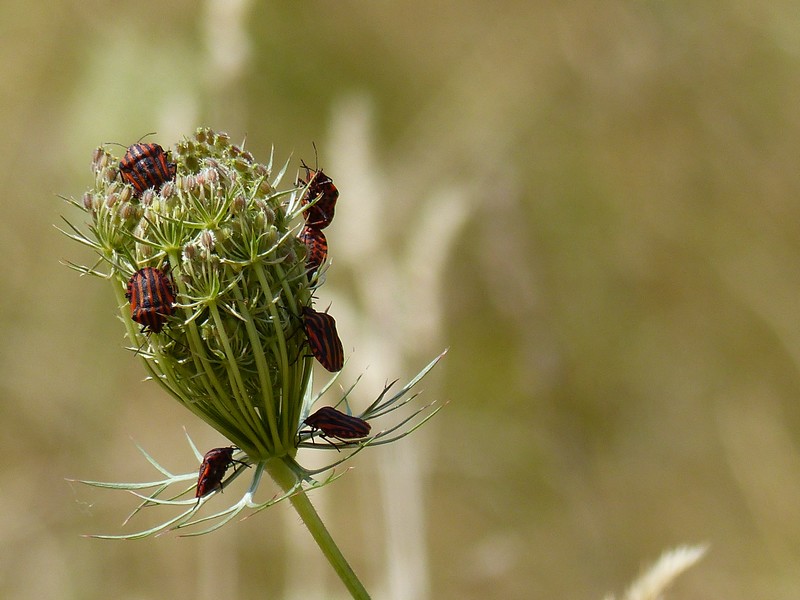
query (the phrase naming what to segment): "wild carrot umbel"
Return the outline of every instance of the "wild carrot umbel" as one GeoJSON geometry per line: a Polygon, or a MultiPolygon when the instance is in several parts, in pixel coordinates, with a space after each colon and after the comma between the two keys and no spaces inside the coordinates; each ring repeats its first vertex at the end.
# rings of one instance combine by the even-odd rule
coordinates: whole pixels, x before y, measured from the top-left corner
{"type": "MultiPolygon", "coordinates": [[[[200,128],[192,137],[179,142],[168,154],[174,165],[174,178],[142,190],[119,173],[120,160],[102,146],[93,153],[94,184],[80,200],[66,199],[88,215],[87,231],[69,222],[63,233],[94,250],[99,258],[93,266],[68,265],[80,272],[107,278],[113,285],[120,316],[135,354],[150,375],[171,397],[222,434],[239,453],[233,462],[246,462],[252,469],[237,468],[223,482],[230,460],[220,461],[208,493],[196,494],[197,462],[183,474],[172,474],[141,450],[164,478],[148,483],[109,483],[85,481],[91,485],[129,490],[143,500],[133,514],[148,506],[163,505],[182,507],[184,511],[155,527],[132,534],[100,537],[133,538],[204,523],[189,535],[204,534],[223,525],[245,509],[257,511],[289,498],[350,591],[359,597],[360,586],[305,496],[306,490],[327,484],[340,475],[333,470],[364,448],[403,438],[439,410],[426,405],[381,428],[372,423],[373,434],[335,446],[351,450],[323,469],[306,470],[294,459],[300,447],[331,449],[327,444],[316,444],[303,424],[321,395],[312,394],[312,371],[317,348],[311,345],[303,326],[322,281],[310,275],[309,247],[298,234],[306,224],[306,214],[327,198],[313,190],[315,178],[279,189],[289,161],[274,170],[272,158],[263,165],[249,152],[231,143],[227,135],[200,128]],[[232,479],[246,472],[253,474],[249,488],[232,506],[206,518],[192,520],[195,513],[232,479]],[[269,500],[257,502],[254,497],[265,470],[283,491],[269,500]],[[144,286],[142,273],[159,273],[159,280],[144,286]]],[[[393,395],[388,385],[357,418],[367,421],[388,415],[414,398],[408,391],[439,361],[440,355],[393,395]]],[[[352,387],[330,404],[345,403],[352,387]]],[[[204,455],[189,441],[199,464],[204,455]]],[[[341,368],[337,351],[335,367],[341,368]]]]}

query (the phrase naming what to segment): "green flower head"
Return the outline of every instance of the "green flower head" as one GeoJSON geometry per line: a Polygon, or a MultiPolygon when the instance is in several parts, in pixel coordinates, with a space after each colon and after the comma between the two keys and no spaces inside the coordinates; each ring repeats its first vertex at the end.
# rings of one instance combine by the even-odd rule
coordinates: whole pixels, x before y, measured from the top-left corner
{"type": "MultiPolygon", "coordinates": [[[[243,498],[218,516],[225,522],[246,507],[257,510],[333,480],[333,468],[364,448],[403,438],[438,410],[417,409],[401,421],[383,429],[372,428],[366,421],[385,416],[414,398],[407,393],[438,359],[393,395],[386,389],[357,417],[331,408],[309,419],[314,404],[331,384],[315,396],[312,392],[312,369],[315,355],[330,372],[341,369],[341,346],[332,317],[311,308],[326,267],[327,242],[320,230],[330,222],[338,193],[328,177],[306,166],[306,178],[278,189],[288,169],[288,161],[279,168],[257,162],[251,153],[231,143],[228,135],[202,128],[167,152],[156,144],[135,144],[120,158],[101,146],[93,154],[94,184],[75,205],[88,215],[88,233],[69,223],[68,236],[92,248],[100,257],[93,267],[70,265],[81,272],[110,279],[131,346],[152,379],[177,401],[229,439],[235,450],[216,453],[226,459],[214,465],[214,489],[223,486],[226,469],[241,462],[254,467],[252,484],[243,498]],[[307,471],[294,460],[299,447],[352,451],[321,470],[307,471]],[[252,498],[265,469],[284,491],[284,495],[258,505],[252,498]],[[315,474],[331,471],[329,478],[317,482],[315,474]],[[329,443],[315,443],[319,435],[329,443]]],[[[156,488],[150,495],[140,495],[143,507],[154,504],[187,505],[186,512],[154,529],[123,537],[135,537],[199,522],[189,519],[209,496],[180,498],[196,487],[197,471],[172,475],[146,454],[149,461],[166,477],[160,481],[132,484],[87,483],[130,490],[156,488]],[[165,488],[181,482],[193,485],[167,500],[160,497],[165,488]]],[[[335,404],[348,408],[348,389],[335,404]]],[[[203,456],[189,440],[198,459],[203,456]]],[[[231,478],[247,470],[237,468],[231,478]]]]}
{"type": "MultiPolygon", "coordinates": [[[[271,165],[258,164],[250,153],[231,143],[227,135],[200,128],[192,138],[179,143],[169,157],[177,167],[177,177],[140,192],[119,176],[119,160],[101,147],[94,154],[95,187],[84,196],[83,206],[89,211],[96,247],[107,264],[128,333],[151,376],[178,401],[224,435],[254,461],[294,453],[296,433],[313,362],[303,349],[305,343],[300,316],[302,307],[310,305],[315,279],[307,276],[304,245],[296,238],[296,224],[302,220],[297,188],[275,190],[286,168],[273,179],[271,165]],[[154,318],[165,321],[158,333],[142,331],[132,319],[129,284],[139,285],[135,273],[145,267],[157,267],[176,295],[174,306],[152,307],[154,318]]],[[[157,292],[143,287],[139,301],[147,304],[157,292]]]]}

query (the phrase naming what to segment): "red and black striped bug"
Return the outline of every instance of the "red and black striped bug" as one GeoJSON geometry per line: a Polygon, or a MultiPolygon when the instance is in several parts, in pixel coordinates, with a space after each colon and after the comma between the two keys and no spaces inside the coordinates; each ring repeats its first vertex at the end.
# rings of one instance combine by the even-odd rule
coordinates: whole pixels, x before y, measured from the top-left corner
{"type": "Polygon", "coordinates": [[[311,428],[312,436],[315,431],[321,431],[320,436],[324,438],[331,437],[343,441],[362,438],[368,435],[371,429],[370,424],[364,420],[341,412],[331,407],[323,407],[305,419],[304,423],[311,428]]]}
{"type": "Polygon", "coordinates": [[[236,463],[249,466],[246,462],[233,459],[233,452],[237,449],[234,447],[223,447],[209,450],[204,456],[200,467],[196,492],[196,498],[200,498],[217,489],[222,490],[222,481],[228,468],[236,463]]]}
{"type": "Polygon", "coordinates": [[[328,226],[334,218],[334,212],[339,193],[331,178],[324,174],[322,169],[316,170],[309,167],[304,162],[300,162],[306,173],[306,180],[299,179],[297,185],[308,186],[301,199],[303,207],[316,199],[315,203],[306,210],[304,214],[307,226],[321,230],[328,226]]]}
{"type": "Polygon", "coordinates": [[[316,228],[306,225],[297,237],[306,245],[306,266],[308,270],[308,278],[311,280],[315,271],[324,263],[327,258],[328,250],[327,240],[323,232],[316,228]]]}
{"type": "Polygon", "coordinates": [[[320,313],[309,307],[305,306],[301,309],[304,328],[312,354],[324,368],[331,372],[336,372],[342,369],[344,361],[344,355],[343,346],[336,329],[335,319],[327,313],[320,313]]]}
{"type": "Polygon", "coordinates": [[[176,172],[176,165],[167,161],[167,155],[160,145],[154,143],[148,144],[138,143],[129,147],[119,164],[119,172],[123,182],[130,184],[133,188],[135,197],[139,197],[146,190],[150,188],[160,188],[162,184],[175,178],[176,172]]]}
{"type": "Polygon", "coordinates": [[[168,317],[175,312],[175,295],[172,282],[169,275],[165,272],[155,267],[145,267],[135,272],[128,281],[125,297],[131,302],[131,319],[142,326],[142,332],[160,333],[168,317]]]}

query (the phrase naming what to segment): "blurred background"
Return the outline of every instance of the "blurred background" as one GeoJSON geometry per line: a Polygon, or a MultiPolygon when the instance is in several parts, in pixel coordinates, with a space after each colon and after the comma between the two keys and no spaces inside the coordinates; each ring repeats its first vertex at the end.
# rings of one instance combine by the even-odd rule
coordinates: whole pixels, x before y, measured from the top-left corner
{"type": "Polygon", "coordinates": [[[322,165],[341,191],[335,223],[327,231],[332,263],[319,303],[331,303],[349,358],[343,386],[365,371],[353,408],[364,408],[388,380],[410,378],[446,346],[451,352],[422,383],[422,402],[449,402],[434,420],[399,444],[359,454],[346,478],[312,495],[332,533],[375,599],[596,598],[623,590],[645,564],[676,544],[709,543],[709,554],[675,583],[669,598],[795,599],[800,588],[800,148],[800,12],[793,2],[422,2],[258,2],[237,0],[112,3],[90,1],[0,4],[0,177],[3,189],[0,368],[0,456],[0,595],[4,598],[343,598],[346,594],[287,504],[205,537],[112,542],[81,538],[84,533],[119,533],[135,498],[72,484],[64,478],[136,481],[158,476],[136,450],[136,442],[177,473],[197,468],[182,428],[204,449],[227,442],[149,383],[126,346],[109,283],[79,276],[58,261],[93,263],[91,254],[53,229],[62,217],[84,219],[55,195],[80,196],[91,183],[90,154],[102,142],[133,143],[145,134],[167,148],[202,124],[227,132],[262,160],[292,156],[291,178],[302,160],[322,165]]]}

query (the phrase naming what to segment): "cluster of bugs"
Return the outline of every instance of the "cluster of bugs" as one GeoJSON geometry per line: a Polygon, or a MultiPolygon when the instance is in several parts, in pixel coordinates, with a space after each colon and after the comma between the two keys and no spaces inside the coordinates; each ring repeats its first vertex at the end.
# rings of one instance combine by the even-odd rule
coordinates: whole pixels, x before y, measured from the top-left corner
{"type": "Polygon", "coordinates": [[[222,481],[229,467],[239,463],[249,468],[249,464],[232,458],[236,447],[222,447],[209,450],[204,456],[200,467],[195,497],[199,500],[209,493],[218,489],[221,491],[223,487],[222,481]]]}
{"type": "MultiPolygon", "coordinates": [[[[131,319],[141,325],[143,333],[151,332],[158,333],[162,330],[167,318],[175,312],[175,297],[174,286],[168,272],[155,267],[145,267],[136,271],[128,280],[125,297],[131,304],[131,319]]],[[[140,198],[145,190],[152,188],[158,189],[166,182],[174,179],[176,174],[176,165],[168,160],[167,154],[159,144],[151,143],[137,143],[129,146],[118,166],[120,177],[124,183],[131,185],[134,197],[140,198]]]]}
{"type": "MultiPolygon", "coordinates": [[[[339,193],[331,178],[320,169],[312,169],[303,162],[302,166],[306,172],[306,179],[299,179],[297,184],[305,186],[306,190],[301,199],[302,205],[308,207],[304,213],[305,225],[299,236],[307,250],[306,262],[309,280],[327,258],[328,247],[326,238],[322,230],[332,222],[339,193]]],[[[144,267],[133,274],[127,283],[126,298],[130,303],[132,320],[142,325],[142,333],[161,333],[168,317],[175,313],[175,297],[174,286],[168,271],[153,267],[144,267]]],[[[175,178],[177,165],[168,161],[168,155],[159,144],[136,143],[129,147],[119,164],[119,174],[123,182],[132,185],[135,197],[141,197],[144,191],[151,188],[159,188],[165,183],[175,178]]],[[[304,307],[302,313],[303,326],[313,355],[325,368],[332,372],[341,370],[343,363],[343,347],[336,331],[335,320],[329,315],[304,307]]]]}
{"type": "MultiPolygon", "coordinates": [[[[310,280],[327,258],[328,248],[327,241],[322,230],[332,222],[339,193],[331,178],[320,169],[313,169],[301,161],[302,167],[305,171],[305,179],[299,179],[297,184],[306,188],[300,203],[307,208],[304,213],[305,225],[298,237],[306,245],[306,268],[310,280]]],[[[303,326],[312,355],[330,372],[336,372],[342,369],[344,361],[343,346],[336,329],[335,319],[327,313],[319,312],[310,307],[303,307],[301,311],[303,326]]]]}
{"type": "Polygon", "coordinates": [[[313,169],[301,161],[302,168],[306,171],[306,179],[298,179],[297,186],[303,185],[306,189],[301,199],[301,205],[307,207],[304,213],[305,225],[298,237],[306,245],[306,264],[309,281],[314,275],[327,258],[328,248],[326,237],[322,230],[329,226],[334,217],[335,206],[339,195],[338,190],[329,176],[325,175],[322,169],[313,169]]]}
{"type": "MultiPolygon", "coordinates": [[[[333,219],[339,193],[331,178],[320,169],[312,169],[302,161],[306,179],[299,179],[297,184],[305,186],[306,190],[301,199],[302,206],[308,206],[304,213],[305,225],[298,237],[306,245],[306,268],[310,280],[327,258],[328,250],[327,240],[322,230],[329,226],[333,219]]],[[[326,312],[319,312],[307,305],[301,309],[304,330],[313,356],[330,372],[336,372],[342,369],[344,361],[343,346],[336,329],[335,319],[326,312]]],[[[304,423],[310,427],[312,437],[318,430],[320,436],[336,448],[329,438],[345,442],[367,436],[370,431],[370,424],[362,419],[346,414],[331,407],[323,407],[305,419],[304,423]]]]}
{"type": "MultiPolygon", "coordinates": [[[[313,169],[301,162],[306,179],[298,179],[297,184],[306,188],[300,203],[307,208],[304,212],[304,226],[298,237],[306,247],[306,270],[310,282],[327,259],[328,245],[323,230],[332,222],[339,193],[331,178],[320,169],[313,169]]],[[[175,312],[175,287],[166,265],[164,268],[146,267],[137,270],[128,280],[125,297],[130,303],[132,320],[141,325],[143,333],[160,333],[169,317],[175,312]]],[[[152,188],[158,189],[165,183],[176,178],[176,164],[169,162],[167,154],[159,144],[136,143],[128,148],[119,165],[119,175],[124,183],[131,185],[135,197],[141,197],[146,190],[152,188]]],[[[312,355],[327,371],[336,372],[342,369],[344,361],[343,345],[338,335],[334,318],[326,312],[318,312],[308,305],[300,309],[303,327],[312,355]]],[[[322,407],[303,421],[311,430],[311,436],[319,431],[319,436],[335,447],[329,438],[345,442],[367,436],[371,427],[365,420],[346,414],[331,407],[322,407]]],[[[211,449],[204,455],[198,477],[196,496],[198,500],[223,486],[223,480],[228,469],[237,464],[248,466],[245,462],[233,459],[234,446],[211,449]]]]}

